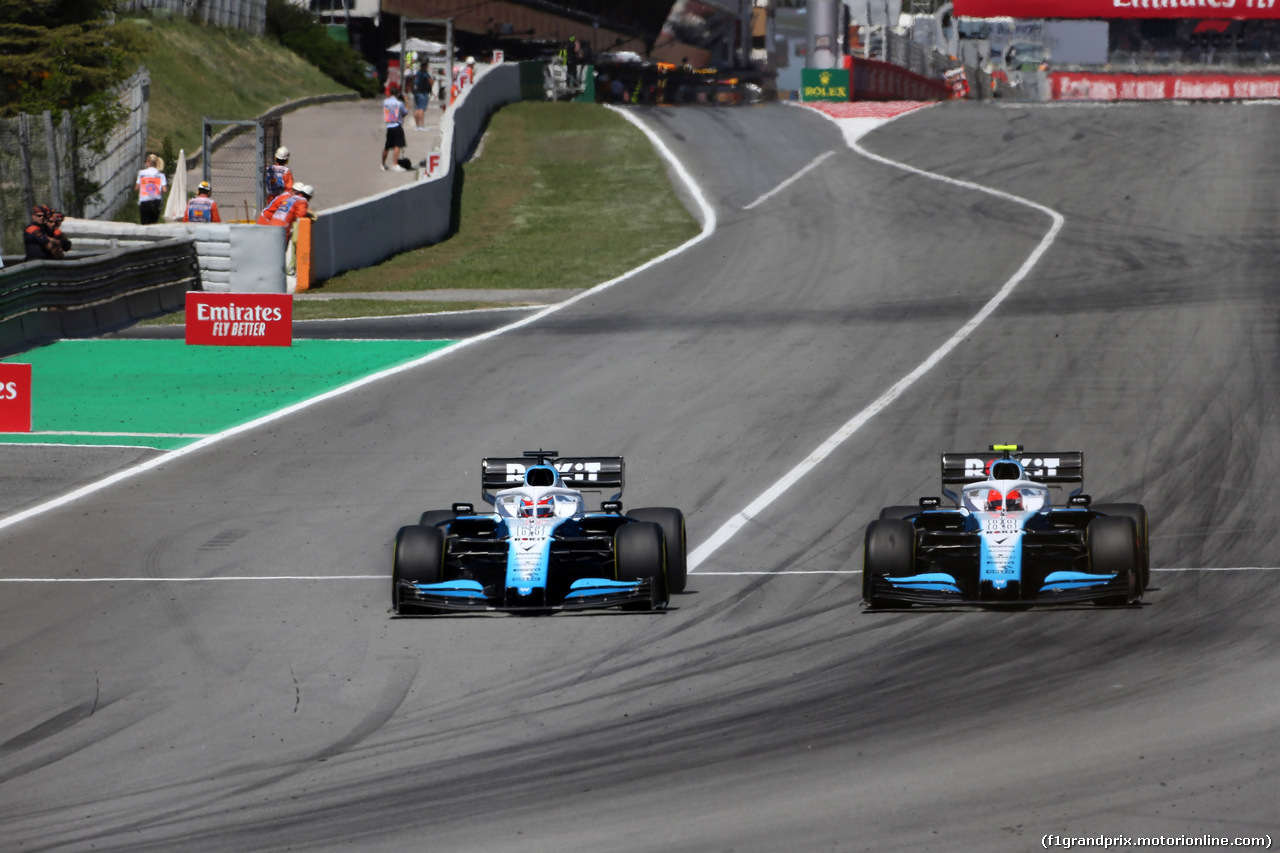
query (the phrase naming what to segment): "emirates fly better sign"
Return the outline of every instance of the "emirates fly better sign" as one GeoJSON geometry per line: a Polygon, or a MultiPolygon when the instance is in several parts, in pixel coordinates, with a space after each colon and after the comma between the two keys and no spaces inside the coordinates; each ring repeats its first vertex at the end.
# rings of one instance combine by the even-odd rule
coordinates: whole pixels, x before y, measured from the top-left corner
{"type": "Polygon", "coordinates": [[[996,17],[1009,16],[1017,18],[1055,19],[1181,18],[1204,19],[1280,19],[1280,0],[954,0],[954,15],[970,17],[996,17]]]}
{"type": "Polygon", "coordinates": [[[292,297],[288,294],[224,293],[187,292],[186,297],[186,344],[191,345],[275,346],[292,346],[292,297]]]}
{"type": "Polygon", "coordinates": [[[14,432],[29,433],[32,429],[32,364],[2,363],[0,367],[0,432],[14,432]]]}

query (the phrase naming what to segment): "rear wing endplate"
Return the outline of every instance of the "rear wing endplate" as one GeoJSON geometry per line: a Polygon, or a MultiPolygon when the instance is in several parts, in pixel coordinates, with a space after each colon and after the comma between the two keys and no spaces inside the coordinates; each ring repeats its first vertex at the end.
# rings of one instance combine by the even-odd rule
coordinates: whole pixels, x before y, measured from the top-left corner
{"type": "MultiPolygon", "coordinates": [[[[613,495],[608,500],[619,500],[623,492],[625,466],[623,457],[554,457],[544,459],[545,463],[553,466],[559,473],[565,487],[582,491],[597,491],[613,495]]],[[[517,486],[524,484],[524,476],[529,466],[538,464],[538,460],[533,458],[502,458],[495,457],[482,459],[482,492],[486,501],[492,503],[492,493],[517,486]]]]}

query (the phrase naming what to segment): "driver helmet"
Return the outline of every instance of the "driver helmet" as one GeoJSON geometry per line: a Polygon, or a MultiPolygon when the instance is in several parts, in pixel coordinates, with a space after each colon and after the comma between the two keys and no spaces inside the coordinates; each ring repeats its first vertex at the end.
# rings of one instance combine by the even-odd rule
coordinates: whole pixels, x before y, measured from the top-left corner
{"type": "Polygon", "coordinates": [[[549,495],[536,498],[522,495],[517,506],[517,515],[521,518],[548,518],[554,516],[554,501],[549,495]]]}
{"type": "Polygon", "coordinates": [[[1001,492],[994,490],[990,490],[987,497],[986,506],[987,511],[999,511],[1002,507],[1007,511],[1023,511],[1022,497],[1019,491],[1015,489],[1002,496],[1001,492]]]}

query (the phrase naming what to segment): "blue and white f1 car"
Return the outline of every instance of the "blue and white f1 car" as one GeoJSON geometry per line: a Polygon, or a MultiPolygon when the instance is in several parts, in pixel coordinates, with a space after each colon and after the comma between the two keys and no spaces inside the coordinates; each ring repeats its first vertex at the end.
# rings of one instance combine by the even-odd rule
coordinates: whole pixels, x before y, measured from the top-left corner
{"type": "Polygon", "coordinates": [[[943,453],[942,458],[943,492],[955,505],[944,506],[940,497],[921,497],[918,506],[887,507],[866,529],[864,548],[863,599],[869,607],[903,607],[915,604],[1023,605],[1091,601],[1112,606],[1139,603],[1149,577],[1150,566],[1147,511],[1139,504],[1094,505],[1083,491],[1083,452],[1027,453],[1019,445],[993,445],[988,453],[943,453]],[[1051,486],[1077,485],[1060,507],[1052,503],[1051,486]],[[959,495],[946,487],[960,485],[959,495]]]}
{"type": "Polygon", "coordinates": [[[676,508],[654,507],[623,512],[620,502],[624,479],[624,460],[620,457],[559,457],[555,451],[527,451],[522,458],[488,458],[482,461],[482,495],[495,511],[477,514],[471,504],[455,503],[450,510],[424,511],[418,524],[402,527],[396,536],[393,558],[392,608],[396,614],[460,611],[549,611],[616,607],[634,610],[665,610],[671,593],[684,591],[686,579],[686,534],[683,514],[676,508]],[[583,491],[611,494],[597,511],[587,512],[583,491]]]}

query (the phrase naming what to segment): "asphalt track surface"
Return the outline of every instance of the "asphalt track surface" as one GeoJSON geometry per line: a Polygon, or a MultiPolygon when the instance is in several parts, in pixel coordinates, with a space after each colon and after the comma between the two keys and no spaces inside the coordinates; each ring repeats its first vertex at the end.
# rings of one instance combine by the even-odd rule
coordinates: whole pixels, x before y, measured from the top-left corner
{"type": "MultiPolygon", "coordinates": [[[[478,459],[538,447],[628,458],[627,504],[684,507],[695,548],[945,342],[1014,275],[1051,229],[1050,217],[1023,205],[893,168],[847,149],[835,124],[799,108],[684,109],[640,112],[692,172],[718,213],[717,231],[687,252],[536,322],[237,436],[0,531],[4,578],[156,578],[105,583],[0,583],[0,847],[10,850],[914,851],[1039,849],[1042,836],[1276,835],[1280,650],[1275,627],[1280,464],[1275,281],[1280,115],[1273,106],[1168,104],[1133,107],[941,107],[906,115],[863,140],[872,152],[1020,195],[1060,212],[1066,223],[1044,256],[983,324],[700,564],[669,613],[390,619],[389,541],[422,510],[478,497],[478,459]],[[1144,501],[1152,516],[1153,583],[1142,608],[864,613],[859,605],[861,531],[881,507],[938,492],[938,453],[1004,442],[1086,452],[1087,486],[1099,501],[1144,501]],[[827,151],[837,152],[764,204],[744,207],[827,151]]],[[[32,501],[131,460],[68,450],[7,449],[32,478],[5,480],[32,501]]]]}

